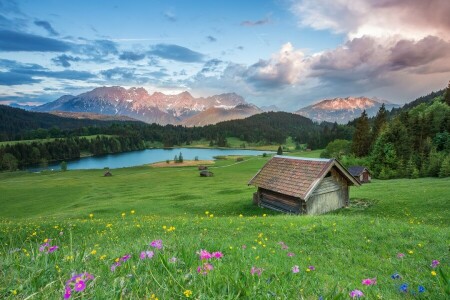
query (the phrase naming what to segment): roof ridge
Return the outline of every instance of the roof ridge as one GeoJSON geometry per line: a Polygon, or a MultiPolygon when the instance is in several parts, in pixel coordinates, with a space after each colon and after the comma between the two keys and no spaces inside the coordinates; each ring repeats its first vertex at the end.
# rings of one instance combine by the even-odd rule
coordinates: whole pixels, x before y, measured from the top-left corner
{"type": "Polygon", "coordinates": [[[325,162],[329,162],[335,159],[316,158],[299,157],[289,156],[280,155],[276,155],[272,158],[281,158],[297,160],[315,161],[325,162]]]}

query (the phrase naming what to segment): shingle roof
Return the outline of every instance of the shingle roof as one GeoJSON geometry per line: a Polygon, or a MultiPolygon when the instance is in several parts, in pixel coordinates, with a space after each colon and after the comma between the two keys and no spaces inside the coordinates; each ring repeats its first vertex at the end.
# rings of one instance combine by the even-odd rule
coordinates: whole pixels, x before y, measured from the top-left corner
{"type": "Polygon", "coordinates": [[[340,164],[340,163],[333,159],[316,159],[281,156],[275,156],[264,165],[264,167],[250,180],[249,185],[253,185],[287,195],[298,197],[302,199],[306,199],[310,193],[317,185],[317,184],[333,166],[337,166],[348,180],[353,184],[360,185],[340,164]]]}
{"type": "Polygon", "coordinates": [[[348,168],[348,170],[352,176],[358,176],[365,170],[363,169],[367,169],[366,167],[362,166],[352,166],[348,168]]]}

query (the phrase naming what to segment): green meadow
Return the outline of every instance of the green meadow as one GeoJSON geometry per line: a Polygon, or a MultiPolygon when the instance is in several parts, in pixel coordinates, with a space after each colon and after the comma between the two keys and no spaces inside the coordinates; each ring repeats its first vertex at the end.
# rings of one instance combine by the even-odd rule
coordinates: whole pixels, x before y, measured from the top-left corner
{"type": "Polygon", "coordinates": [[[103,177],[104,170],[71,170],[64,172],[23,173],[0,173],[0,299],[288,299],[351,299],[350,292],[357,290],[364,294],[360,299],[448,299],[450,295],[449,277],[450,209],[450,178],[439,179],[433,178],[386,180],[375,180],[358,188],[351,188],[351,206],[335,212],[319,216],[298,216],[284,215],[252,205],[252,194],[256,189],[246,184],[269,158],[248,157],[241,163],[232,158],[218,160],[210,168],[215,177],[200,178],[196,167],[157,168],[146,166],[111,170],[113,177],[103,177]],[[199,257],[203,249],[218,257],[199,257]]]}

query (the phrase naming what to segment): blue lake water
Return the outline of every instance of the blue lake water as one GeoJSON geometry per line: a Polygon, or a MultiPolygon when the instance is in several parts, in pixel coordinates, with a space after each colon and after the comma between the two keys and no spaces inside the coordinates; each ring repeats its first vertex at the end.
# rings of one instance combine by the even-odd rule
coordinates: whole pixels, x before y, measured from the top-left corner
{"type": "MultiPolygon", "coordinates": [[[[111,169],[143,165],[161,161],[171,160],[172,162],[176,154],[178,156],[181,152],[184,160],[194,160],[197,155],[199,160],[210,160],[214,159],[214,156],[233,155],[261,155],[264,153],[272,153],[268,151],[264,151],[237,149],[209,149],[187,148],[174,148],[172,149],[151,149],[106,155],[80,158],[81,159],[67,161],[68,170],[81,169],[101,169],[108,167],[111,169]]],[[[50,163],[46,169],[60,170],[60,162],[56,163],[50,163]]],[[[35,172],[44,169],[40,167],[31,167],[26,170],[35,172]]]]}

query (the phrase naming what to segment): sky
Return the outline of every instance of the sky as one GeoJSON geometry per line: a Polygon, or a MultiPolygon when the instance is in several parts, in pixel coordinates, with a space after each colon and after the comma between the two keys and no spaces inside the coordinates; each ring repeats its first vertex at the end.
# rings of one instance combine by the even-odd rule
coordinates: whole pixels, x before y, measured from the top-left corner
{"type": "Polygon", "coordinates": [[[40,105],[67,94],[75,95],[103,86],[143,87],[150,93],[157,91],[172,94],[188,91],[196,97],[234,92],[244,97],[249,102],[259,106],[275,105],[286,111],[294,111],[323,99],[354,96],[365,96],[402,104],[447,86],[450,79],[450,0],[248,0],[244,1],[224,0],[127,0],[76,0],[0,0],[0,104],[40,105]]]}

